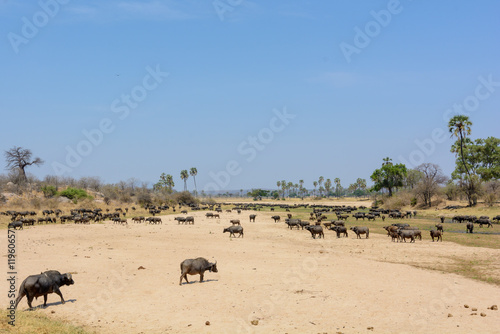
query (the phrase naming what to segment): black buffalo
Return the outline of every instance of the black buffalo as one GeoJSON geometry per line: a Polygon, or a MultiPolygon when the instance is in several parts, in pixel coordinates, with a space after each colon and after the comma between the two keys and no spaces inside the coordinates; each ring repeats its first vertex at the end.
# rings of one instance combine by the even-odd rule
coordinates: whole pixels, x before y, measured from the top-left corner
{"type": "Polygon", "coordinates": [[[207,270],[211,272],[218,272],[216,264],[217,264],[217,260],[215,263],[211,263],[204,258],[200,257],[195,259],[187,259],[180,263],[181,273],[179,285],[183,285],[182,284],[183,277],[188,284],[189,282],[187,278],[187,274],[192,275],[200,274],[200,283],[203,282],[204,272],[207,270]]]}
{"type": "Polygon", "coordinates": [[[20,221],[14,221],[8,224],[8,226],[9,229],[21,229],[22,231],[23,227],[23,223],[20,221]]]}
{"type": "Polygon", "coordinates": [[[28,276],[22,283],[19,289],[19,293],[15,305],[15,309],[23,297],[26,296],[28,301],[28,305],[31,309],[33,299],[42,296],[44,297],[44,302],[43,306],[46,307],[47,295],[51,293],[55,293],[59,295],[63,304],[66,303],[59,288],[65,285],[70,285],[74,284],[71,274],[67,273],[63,274],[54,270],[50,270],[37,275],[28,276]]]}

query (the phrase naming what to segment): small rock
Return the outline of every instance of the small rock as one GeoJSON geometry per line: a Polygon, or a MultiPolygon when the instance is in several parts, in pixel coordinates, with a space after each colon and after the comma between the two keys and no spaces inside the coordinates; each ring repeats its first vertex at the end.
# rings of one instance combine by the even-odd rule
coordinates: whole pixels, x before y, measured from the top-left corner
{"type": "Polygon", "coordinates": [[[486,314],[484,313],[480,313],[481,317],[486,317],[486,314]]]}
{"type": "Polygon", "coordinates": [[[257,326],[259,323],[259,321],[257,320],[252,320],[251,323],[252,325],[257,326]]]}
{"type": "Polygon", "coordinates": [[[493,305],[489,308],[492,310],[498,310],[498,306],[497,305],[493,305]]]}
{"type": "Polygon", "coordinates": [[[465,308],[469,308],[469,305],[465,304],[464,306],[465,308]]]}
{"type": "Polygon", "coordinates": [[[56,312],[53,310],[50,312],[53,314],[56,312]]]}
{"type": "Polygon", "coordinates": [[[210,321],[206,321],[205,324],[206,326],[210,326],[210,321]]]}
{"type": "Polygon", "coordinates": [[[452,317],[454,316],[450,313],[449,312],[448,317],[452,317]]]}
{"type": "Polygon", "coordinates": [[[477,308],[472,308],[471,310],[473,311],[477,311],[477,308]]]}
{"type": "Polygon", "coordinates": [[[374,327],[367,327],[367,330],[369,330],[373,331],[374,329],[374,327]]]}
{"type": "Polygon", "coordinates": [[[137,268],[139,269],[137,270],[142,270],[147,269],[145,267],[141,266],[137,268]]]}
{"type": "Polygon", "coordinates": [[[477,313],[472,313],[469,315],[477,315],[477,313]]]}

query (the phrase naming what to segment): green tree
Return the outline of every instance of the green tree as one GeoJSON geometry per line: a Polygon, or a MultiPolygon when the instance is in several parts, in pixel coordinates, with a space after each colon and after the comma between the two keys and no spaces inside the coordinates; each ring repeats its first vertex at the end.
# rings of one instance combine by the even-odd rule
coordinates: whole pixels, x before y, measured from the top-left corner
{"type": "MultiPolygon", "coordinates": [[[[248,191],[247,195],[254,198],[255,199],[260,199],[260,198],[269,196],[270,191],[269,190],[265,190],[258,188],[260,189],[252,189],[249,193],[248,191]]],[[[273,194],[275,193],[274,191],[273,194]]],[[[279,197],[279,194],[278,195],[279,197]]]]}
{"type": "Polygon", "coordinates": [[[194,167],[193,166],[190,170],[190,175],[193,177],[195,189],[195,196],[197,193],[197,189],[196,182],[195,178],[197,174],[197,169],[194,167]]]}
{"type": "Polygon", "coordinates": [[[388,189],[388,195],[392,196],[394,189],[404,186],[403,182],[407,174],[407,169],[405,165],[400,163],[395,165],[392,162],[390,158],[385,158],[381,168],[374,171],[370,178],[375,183],[371,190],[374,191],[379,191],[383,189],[388,189]]]}
{"type": "Polygon", "coordinates": [[[189,176],[188,172],[187,170],[183,170],[180,172],[180,176],[181,178],[184,182],[184,191],[187,191],[187,180],[189,176]]]}
{"type": "Polygon", "coordinates": [[[316,196],[316,187],[318,186],[318,182],[316,181],[313,182],[314,188],[314,193],[316,196]]]}

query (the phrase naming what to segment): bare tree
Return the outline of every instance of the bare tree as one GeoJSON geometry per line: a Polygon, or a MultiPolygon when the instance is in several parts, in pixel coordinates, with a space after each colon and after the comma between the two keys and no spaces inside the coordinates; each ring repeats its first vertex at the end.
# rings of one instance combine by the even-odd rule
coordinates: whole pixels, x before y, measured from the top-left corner
{"type": "Polygon", "coordinates": [[[13,171],[17,171],[22,181],[27,181],[26,170],[25,172],[26,167],[33,165],[41,166],[44,162],[44,161],[38,157],[31,161],[32,154],[31,150],[16,146],[5,152],[4,153],[7,162],[6,169],[13,171]]]}
{"type": "Polygon", "coordinates": [[[449,178],[443,174],[441,169],[438,165],[430,163],[423,163],[416,168],[417,171],[421,173],[421,178],[415,189],[417,196],[421,197],[424,201],[425,205],[431,206],[431,200],[434,195],[436,195],[439,189],[439,185],[446,183],[449,178]]]}

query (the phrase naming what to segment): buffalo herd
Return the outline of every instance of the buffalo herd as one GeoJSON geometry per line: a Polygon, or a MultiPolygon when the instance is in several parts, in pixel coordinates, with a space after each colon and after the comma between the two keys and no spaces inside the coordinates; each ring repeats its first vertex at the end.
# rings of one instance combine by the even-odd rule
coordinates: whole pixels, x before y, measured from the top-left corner
{"type": "MultiPolygon", "coordinates": [[[[268,205],[270,211],[275,211],[276,207],[288,212],[294,208],[306,208],[311,209],[309,221],[293,217],[292,213],[288,213],[284,222],[288,229],[306,230],[310,232],[313,239],[325,238],[324,228],[335,232],[337,238],[348,237],[348,231],[352,231],[356,235],[356,239],[369,238],[370,230],[368,226],[352,226],[347,229],[346,224],[349,219],[373,221],[380,219],[385,222],[386,217],[402,221],[384,227],[393,242],[408,242],[413,243],[417,240],[422,240],[422,234],[419,228],[411,226],[405,222],[417,216],[417,211],[404,211],[362,207],[314,205],[293,205],[295,206],[264,204],[238,204],[225,211],[241,214],[242,210],[250,210],[259,211],[268,205]],[[329,213],[335,215],[334,219],[328,220],[329,213]]],[[[31,211],[8,211],[0,213],[12,217],[7,228],[23,230],[23,226],[45,223],[54,223],[58,220],[62,223],[72,221],[76,224],[87,224],[108,220],[121,224],[127,224],[124,211],[128,213],[128,209],[115,208],[115,212],[104,212],[100,209],[75,209],[65,216],[61,210],[42,210],[42,217],[35,218],[37,212],[31,211]]],[[[61,297],[61,303],[65,302],[59,287],[74,284],[71,274],[61,274],[57,271],[51,270],[40,274],[27,277],[21,284],[16,302],[16,307],[21,299],[26,295],[30,309],[33,298],[43,296],[45,307],[48,294],[55,293],[61,297]]],[[[194,259],[186,259],[180,264],[181,274],[179,284],[184,280],[188,283],[187,275],[200,275],[200,282],[203,281],[205,271],[218,272],[216,262],[212,263],[202,257],[194,259]]],[[[456,215],[451,219],[451,223],[466,223],[466,233],[473,233],[474,225],[492,227],[492,223],[500,223],[500,214],[491,219],[485,215],[480,217],[461,215],[456,215]]],[[[162,218],[155,215],[170,208],[166,206],[145,206],[152,217],[135,216],[130,220],[135,223],[162,224],[162,218]]],[[[223,229],[223,233],[229,232],[229,238],[238,237],[244,238],[244,231],[240,219],[230,219],[231,226],[223,229]]],[[[220,219],[222,211],[220,203],[217,207],[212,205],[189,207],[193,210],[209,210],[217,213],[207,212],[204,217],[214,219],[220,219]]],[[[443,224],[446,220],[442,215],[439,222],[430,232],[431,241],[441,241],[444,233],[443,224]]],[[[179,216],[174,218],[179,224],[194,224],[195,220],[194,216],[179,216]]],[[[275,214],[270,218],[276,223],[281,222],[281,216],[275,214]]],[[[257,214],[249,214],[249,222],[255,222],[257,214]]],[[[188,215],[188,210],[181,210],[181,214],[188,215]]]]}

